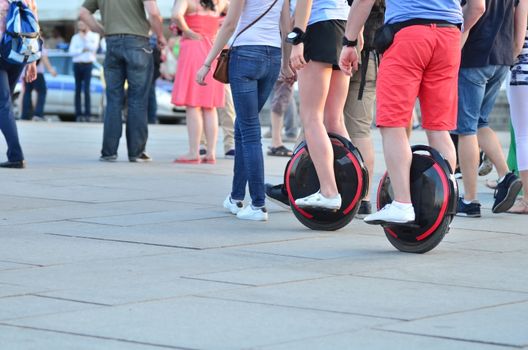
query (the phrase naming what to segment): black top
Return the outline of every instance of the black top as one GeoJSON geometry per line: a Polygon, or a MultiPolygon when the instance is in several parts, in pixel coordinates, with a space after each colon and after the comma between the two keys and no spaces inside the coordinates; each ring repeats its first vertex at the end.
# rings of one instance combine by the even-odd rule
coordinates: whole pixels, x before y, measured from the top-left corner
{"type": "MultiPolygon", "coordinates": [[[[473,68],[482,67],[490,65],[513,65],[514,27],[514,8],[517,4],[519,0],[486,0],[486,11],[473,28],[471,29],[469,37],[462,51],[462,60],[461,67],[466,68],[473,68]]],[[[462,0],[462,5],[466,2],[462,0]]]]}

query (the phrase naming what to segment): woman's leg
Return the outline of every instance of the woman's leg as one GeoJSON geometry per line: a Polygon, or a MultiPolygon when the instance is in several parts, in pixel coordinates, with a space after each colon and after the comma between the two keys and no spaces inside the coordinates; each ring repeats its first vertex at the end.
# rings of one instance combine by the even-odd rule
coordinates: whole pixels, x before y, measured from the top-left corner
{"type": "Polygon", "coordinates": [[[319,179],[321,194],[328,198],[335,197],[338,193],[333,167],[333,152],[331,143],[324,125],[324,116],[325,106],[332,77],[332,67],[328,64],[311,61],[298,73],[299,83],[300,105],[300,114],[309,151],[319,179]]]}
{"type": "Polygon", "coordinates": [[[329,90],[324,109],[324,123],[327,132],[331,132],[350,139],[344,120],[344,108],[348,92],[348,87],[350,83],[350,78],[343,74],[341,70],[333,70],[332,72],[329,90]]]}
{"type": "Polygon", "coordinates": [[[179,157],[178,159],[187,160],[195,160],[199,159],[199,144],[201,135],[203,131],[203,119],[201,108],[195,107],[186,107],[186,120],[188,135],[189,151],[185,154],[179,157]]]}
{"type": "Polygon", "coordinates": [[[204,130],[207,143],[207,152],[205,158],[208,160],[216,160],[216,147],[218,135],[218,116],[216,108],[202,108],[203,120],[204,130]]]}

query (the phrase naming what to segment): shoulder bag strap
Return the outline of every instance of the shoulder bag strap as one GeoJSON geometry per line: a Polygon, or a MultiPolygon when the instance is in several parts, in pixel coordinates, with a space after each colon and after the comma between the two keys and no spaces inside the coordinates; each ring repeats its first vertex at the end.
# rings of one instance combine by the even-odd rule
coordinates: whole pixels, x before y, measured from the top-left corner
{"type": "Polygon", "coordinates": [[[274,0],[274,1],[268,9],[261,15],[248,25],[236,35],[231,45],[232,47],[238,37],[255,24],[260,20],[267,14],[269,13],[274,6],[278,1],[279,0],[274,0]]]}

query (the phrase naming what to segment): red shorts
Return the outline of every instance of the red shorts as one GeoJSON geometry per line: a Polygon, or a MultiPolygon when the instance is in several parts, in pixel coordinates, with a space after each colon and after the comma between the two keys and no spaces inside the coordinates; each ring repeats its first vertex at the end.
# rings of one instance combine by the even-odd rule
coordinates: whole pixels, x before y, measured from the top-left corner
{"type": "Polygon", "coordinates": [[[461,52],[460,44],[461,34],[457,28],[445,27],[437,27],[433,25],[418,25],[407,27],[397,33],[393,43],[383,56],[381,61],[377,83],[376,124],[380,127],[408,127],[416,100],[419,97],[422,116],[422,127],[427,130],[452,130],[456,128],[457,112],[457,86],[461,52]]]}

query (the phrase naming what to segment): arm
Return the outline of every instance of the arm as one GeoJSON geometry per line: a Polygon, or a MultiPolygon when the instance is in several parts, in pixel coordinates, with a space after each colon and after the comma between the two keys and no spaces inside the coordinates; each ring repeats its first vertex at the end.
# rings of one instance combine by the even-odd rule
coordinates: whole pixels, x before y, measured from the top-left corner
{"type": "Polygon", "coordinates": [[[281,73],[287,81],[288,80],[292,85],[295,80],[295,74],[291,69],[289,64],[289,60],[291,52],[291,45],[285,42],[287,35],[292,29],[292,23],[290,13],[290,0],[285,0],[281,11],[280,22],[280,28],[282,43],[281,47],[282,49],[282,64],[281,73]]]}
{"type": "MultiPolygon", "coordinates": [[[[312,0],[298,0],[296,5],[295,12],[295,26],[303,31],[306,31],[307,24],[311,13],[312,0]]],[[[302,69],[306,64],[304,57],[304,46],[303,42],[293,46],[290,58],[290,62],[292,67],[296,70],[302,69]]]]}
{"type": "Polygon", "coordinates": [[[79,14],[79,19],[86,23],[91,30],[98,33],[102,36],[104,36],[104,27],[98,22],[90,11],[84,7],[81,7],[79,14]]]}
{"type": "Polygon", "coordinates": [[[242,12],[242,10],[245,0],[231,0],[227,15],[222,25],[210,51],[205,60],[203,65],[200,69],[197,74],[196,80],[198,84],[204,85],[206,76],[209,72],[213,61],[220,53],[223,48],[224,48],[235,31],[242,12]]]}
{"type": "Polygon", "coordinates": [[[164,36],[163,29],[163,20],[160,13],[159,9],[155,0],[144,0],[144,6],[145,10],[148,15],[148,17],[152,30],[156,35],[158,39],[158,45],[160,49],[164,48],[166,45],[166,40],[164,36]]]}
{"type": "Polygon", "coordinates": [[[464,31],[462,37],[462,47],[463,47],[469,35],[470,31],[482,16],[485,12],[486,8],[485,0],[467,0],[467,3],[463,7],[464,27],[464,31]]]}
{"type": "Polygon", "coordinates": [[[47,55],[43,55],[41,58],[41,61],[44,65],[46,69],[51,75],[55,77],[57,74],[56,70],[54,68],[51,64],[49,60],[47,55]]]}
{"type": "Polygon", "coordinates": [[[201,36],[190,29],[184,17],[189,7],[188,0],[176,0],[173,7],[172,12],[171,20],[176,23],[177,27],[183,32],[183,37],[194,40],[200,40],[201,36]]]}
{"type": "Polygon", "coordinates": [[[528,14],[528,0],[521,0],[515,10],[514,25],[514,58],[517,58],[521,52],[524,45],[525,38],[527,30],[528,14]]]}
{"type": "MultiPolygon", "coordinates": [[[[352,5],[349,14],[345,33],[345,37],[350,40],[355,40],[359,38],[365,23],[376,0],[355,0],[352,5]]],[[[359,58],[357,47],[343,47],[339,63],[341,70],[346,74],[350,76],[353,72],[358,70],[359,58]]]]}

